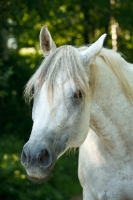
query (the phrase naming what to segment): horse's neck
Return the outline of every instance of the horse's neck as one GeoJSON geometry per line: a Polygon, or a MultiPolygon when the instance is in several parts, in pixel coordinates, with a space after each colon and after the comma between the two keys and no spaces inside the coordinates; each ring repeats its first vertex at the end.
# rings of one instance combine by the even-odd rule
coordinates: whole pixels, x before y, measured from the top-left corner
{"type": "Polygon", "coordinates": [[[94,93],[94,97],[92,103],[91,115],[90,122],[90,126],[100,138],[105,145],[109,150],[112,153],[119,155],[119,156],[124,155],[128,152],[126,151],[131,151],[133,144],[131,146],[131,144],[133,140],[133,108],[131,104],[124,95],[124,94],[120,86],[116,77],[106,65],[103,61],[102,67],[100,67],[99,72],[99,76],[97,77],[96,88],[94,93]]]}

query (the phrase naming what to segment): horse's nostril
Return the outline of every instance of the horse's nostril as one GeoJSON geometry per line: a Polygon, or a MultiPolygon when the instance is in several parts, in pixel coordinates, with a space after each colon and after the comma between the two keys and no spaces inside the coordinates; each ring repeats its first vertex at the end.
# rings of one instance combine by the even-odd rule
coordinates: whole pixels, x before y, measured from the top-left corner
{"type": "Polygon", "coordinates": [[[39,155],[38,160],[38,162],[41,168],[49,167],[50,166],[52,162],[52,158],[50,153],[46,150],[45,150],[39,155]]]}
{"type": "Polygon", "coordinates": [[[22,165],[26,167],[28,164],[28,158],[24,150],[23,149],[21,156],[21,161],[22,165]]]}
{"type": "Polygon", "coordinates": [[[33,143],[28,142],[24,145],[23,150],[21,156],[21,162],[24,167],[28,170],[30,167],[33,171],[33,168],[38,167],[43,169],[43,170],[49,167],[50,165],[51,167],[52,161],[52,154],[50,150],[51,149],[49,149],[45,147],[45,149],[43,145],[43,148],[41,145],[37,145],[35,149],[35,146],[33,146],[33,143]]]}

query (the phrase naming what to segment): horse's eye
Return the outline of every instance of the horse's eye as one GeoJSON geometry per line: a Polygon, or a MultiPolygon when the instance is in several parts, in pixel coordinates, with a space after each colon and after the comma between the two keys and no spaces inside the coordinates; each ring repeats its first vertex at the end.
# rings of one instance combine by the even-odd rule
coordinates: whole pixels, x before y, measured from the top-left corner
{"type": "Polygon", "coordinates": [[[82,95],[83,96],[81,91],[80,90],[76,90],[78,91],[74,92],[73,97],[75,99],[82,99],[82,95]]]}

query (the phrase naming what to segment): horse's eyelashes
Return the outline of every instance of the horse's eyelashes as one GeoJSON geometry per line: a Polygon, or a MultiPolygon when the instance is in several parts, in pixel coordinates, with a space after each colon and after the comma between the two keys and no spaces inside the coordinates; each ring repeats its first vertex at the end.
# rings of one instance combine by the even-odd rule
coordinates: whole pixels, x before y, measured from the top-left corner
{"type": "Polygon", "coordinates": [[[82,99],[82,92],[80,90],[76,90],[78,91],[74,92],[73,97],[75,99],[82,99]]]}

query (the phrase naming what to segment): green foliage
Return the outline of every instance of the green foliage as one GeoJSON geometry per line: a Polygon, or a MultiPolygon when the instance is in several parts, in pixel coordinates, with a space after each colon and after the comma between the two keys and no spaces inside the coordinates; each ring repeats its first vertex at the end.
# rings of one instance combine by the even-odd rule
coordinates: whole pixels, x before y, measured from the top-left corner
{"type": "Polygon", "coordinates": [[[0,48],[0,126],[1,133],[0,148],[0,179],[1,183],[0,188],[0,200],[7,200],[15,199],[22,200],[35,200],[39,199],[52,200],[62,200],[71,199],[71,196],[75,194],[81,193],[81,188],[77,176],[77,154],[69,156],[65,155],[58,161],[49,182],[45,184],[36,184],[32,183],[26,178],[25,171],[20,163],[20,156],[23,144],[28,140],[32,126],[31,115],[31,109],[26,106],[23,97],[23,90],[26,83],[37,67],[42,61],[42,57],[39,50],[39,31],[45,23],[49,28],[54,40],[57,45],[72,44],[76,46],[93,42],[105,31],[108,35],[105,45],[111,48],[111,24],[114,20],[118,25],[117,35],[118,37],[118,50],[124,54],[128,60],[133,62],[132,51],[133,53],[133,28],[132,24],[133,14],[133,2],[129,0],[101,1],[96,0],[94,1],[90,0],[86,1],[80,0],[60,0],[55,1],[41,0],[37,1],[29,0],[20,0],[19,2],[16,0],[0,0],[0,41],[1,39],[0,48]]]}

